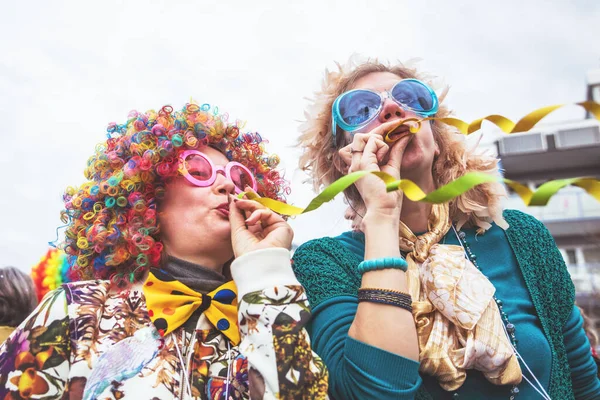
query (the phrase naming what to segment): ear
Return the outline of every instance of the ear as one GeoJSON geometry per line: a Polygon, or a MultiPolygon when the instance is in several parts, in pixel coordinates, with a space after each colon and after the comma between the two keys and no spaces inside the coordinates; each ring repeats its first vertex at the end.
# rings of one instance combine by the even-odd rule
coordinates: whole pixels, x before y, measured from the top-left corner
{"type": "MultiPolygon", "coordinates": [[[[434,131],[432,126],[430,126],[431,130],[432,138],[434,145],[434,160],[438,158],[441,152],[438,138],[437,133],[434,131]]],[[[430,124],[434,122],[435,121],[427,121],[431,123],[430,124]]]]}
{"type": "Polygon", "coordinates": [[[435,148],[434,153],[434,159],[437,159],[439,156],[441,152],[438,144],[437,141],[434,141],[435,148]]]}

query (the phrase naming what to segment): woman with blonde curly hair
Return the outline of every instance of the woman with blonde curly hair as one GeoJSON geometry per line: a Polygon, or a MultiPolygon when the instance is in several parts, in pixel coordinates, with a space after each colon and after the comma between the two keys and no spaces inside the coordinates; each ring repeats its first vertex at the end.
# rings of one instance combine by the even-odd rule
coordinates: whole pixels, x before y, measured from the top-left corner
{"type": "Polygon", "coordinates": [[[46,295],[37,309],[17,329],[0,348],[0,399],[158,399],[327,398],[327,372],[321,360],[313,354],[304,327],[310,317],[306,296],[291,269],[289,250],[294,232],[281,217],[251,201],[234,196],[248,189],[271,198],[282,199],[288,188],[276,169],[278,157],[267,153],[259,133],[240,133],[239,126],[205,105],[187,104],[180,112],[164,106],[159,112],[131,113],[125,124],[109,124],[107,140],[97,146],[85,169],[86,184],[66,190],[64,215],[68,224],[63,247],[69,258],[71,282],[46,295]]]}
{"type": "MultiPolygon", "coordinates": [[[[310,329],[314,350],[321,355],[330,372],[330,397],[338,399],[390,399],[431,398],[438,399],[599,398],[600,386],[579,313],[574,306],[574,289],[566,267],[549,233],[540,222],[525,213],[501,209],[501,197],[506,193],[501,183],[489,183],[478,186],[446,204],[434,205],[409,200],[399,191],[387,193],[383,181],[369,174],[345,192],[349,205],[356,210],[360,231],[313,240],[301,246],[294,255],[294,270],[307,292],[314,313],[310,329]]],[[[427,82],[429,78],[406,66],[385,64],[374,60],[358,63],[352,60],[335,72],[328,72],[303,125],[299,145],[304,150],[299,166],[310,174],[317,190],[352,171],[383,171],[397,178],[410,179],[427,193],[471,171],[499,175],[496,159],[468,148],[463,136],[441,122],[422,122],[416,135],[409,132],[409,122],[399,125],[401,120],[449,116],[449,111],[443,104],[445,90],[439,97],[427,82]]]]}

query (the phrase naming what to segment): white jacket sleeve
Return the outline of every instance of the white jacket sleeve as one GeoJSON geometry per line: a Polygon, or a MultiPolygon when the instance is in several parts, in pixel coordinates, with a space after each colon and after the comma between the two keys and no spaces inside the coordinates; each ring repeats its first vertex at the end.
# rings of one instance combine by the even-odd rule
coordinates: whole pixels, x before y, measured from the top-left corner
{"type": "Polygon", "coordinates": [[[306,399],[327,399],[328,381],[328,372],[322,360],[312,351],[308,334],[305,327],[311,316],[307,297],[303,288],[296,278],[291,267],[290,252],[282,247],[255,251],[241,256],[232,263],[231,272],[238,289],[239,310],[238,314],[241,337],[240,350],[248,360],[250,395],[252,399],[276,399],[283,398],[306,399]]]}

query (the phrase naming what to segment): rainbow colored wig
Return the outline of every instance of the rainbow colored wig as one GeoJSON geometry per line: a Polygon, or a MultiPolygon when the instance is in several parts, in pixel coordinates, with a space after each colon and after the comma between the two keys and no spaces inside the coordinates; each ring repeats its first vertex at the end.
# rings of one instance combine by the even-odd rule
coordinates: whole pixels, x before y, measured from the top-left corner
{"type": "Polygon", "coordinates": [[[276,155],[269,155],[265,150],[265,142],[258,133],[240,133],[240,121],[229,123],[227,114],[221,115],[207,104],[199,105],[192,102],[176,113],[171,106],[165,106],[158,112],[151,110],[144,113],[131,111],[125,124],[110,123],[107,129],[108,140],[97,145],[95,152],[89,159],[84,174],[88,181],[78,188],[68,187],[63,197],[65,207],[60,217],[67,225],[63,248],[69,259],[69,276],[70,280],[109,279],[120,288],[143,279],[148,268],[159,265],[163,248],[160,238],[157,220],[157,202],[164,194],[166,179],[178,175],[178,155],[181,150],[200,149],[206,146],[216,147],[230,160],[237,161],[249,168],[257,179],[259,195],[285,201],[285,195],[289,194],[289,186],[276,169],[280,158],[276,155]]]}
{"type": "Polygon", "coordinates": [[[44,296],[49,292],[57,288],[64,283],[69,282],[69,278],[67,277],[68,267],[67,257],[62,250],[55,248],[50,248],[35,266],[33,266],[30,274],[33,281],[38,301],[41,301],[44,296]]]}

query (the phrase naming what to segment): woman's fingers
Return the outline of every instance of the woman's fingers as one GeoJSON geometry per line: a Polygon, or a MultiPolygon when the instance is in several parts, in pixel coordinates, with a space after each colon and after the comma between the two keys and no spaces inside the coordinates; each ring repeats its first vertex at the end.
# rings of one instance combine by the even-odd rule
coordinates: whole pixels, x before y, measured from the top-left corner
{"type": "Polygon", "coordinates": [[[381,165],[385,159],[391,147],[383,140],[383,135],[386,131],[385,127],[394,125],[387,123],[376,128],[372,131],[368,133],[358,133],[354,134],[352,142],[339,150],[338,153],[345,164],[349,166],[353,165],[352,171],[359,170],[371,165],[376,159],[377,164],[381,165]],[[376,156],[373,159],[372,155],[376,156]]]}
{"type": "Polygon", "coordinates": [[[363,170],[378,170],[381,163],[390,148],[382,139],[380,135],[371,135],[359,134],[361,135],[360,139],[353,142],[353,145],[360,143],[360,144],[364,143],[364,146],[361,145],[361,151],[354,150],[351,164],[348,172],[363,170]]]}
{"type": "Polygon", "coordinates": [[[369,134],[364,134],[358,133],[354,135],[351,145],[352,160],[351,165],[359,165],[360,161],[364,155],[364,151],[366,144],[369,139],[369,134]]]}
{"type": "Polygon", "coordinates": [[[245,221],[247,225],[255,225],[264,221],[266,221],[270,218],[271,214],[271,213],[266,210],[255,210],[255,211],[251,213],[249,217],[245,221]]]}
{"type": "MultiPolygon", "coordinates": [[[[230,199],[230,216],[232,240],[232,244],[235,256],[238,257],[251,251],[274,247],[278,247],[290,249],[293,237],[293,231],[281,216],[253,200],[241,199],[231,196],[230,199]]],[[[252,190],[246,188],[247,192],[252,190]]]]}
{"type": "Polygon", "coordinates": [[[371,135],[363,151],[363,156],[369,157],[374,154],[377,163],[381,163],[381,162],[389,150],[389,145],[386,144],[379,135],[371,135]]]}
{"type": "Polygon", "coordinates": [[[389,158],[386,167],[388,167],[394,171],[400,171],[403,156],[407,146],[413,138],[413,134],[407,134],[406,136],[401,138],[393,144],[389,153],[389,158]]]}
{"type": "Polygon", "coordinates": [[[338,153],[340,157],[346,166],[350,166],[352,162],[352,143],[350,143],[339,150],[338,153]]]}
{"type": "Polygon", "coordinates": [[[235,202],[236,206],[243,211],[251,213],[257,210],[263,209],[268,210],[266,207],[261,204],[257,202],[252,200],[246,199],[233,198],[232,201],[235,202]]]}
{"type": "Polygon", "coordinates": [[[229,203],[229,222],[230,220],[232,234],[242,229],[246,229],[245,216],[242,209],[241,211],[237,206],[236,203],[232,198],[229,203]]]}
{"type": "Polygon", "coordinates": [[[234,201],[237,207],[242,210],[250,213],[249,217],[245,219],[244,223],[247,225],[255,225],[259,223],[265,228],[276,223],[281,222],[285,222],[283,218],[279,215],[270,210],[259,203],[251,200],[237,199],[234,201]]]}

